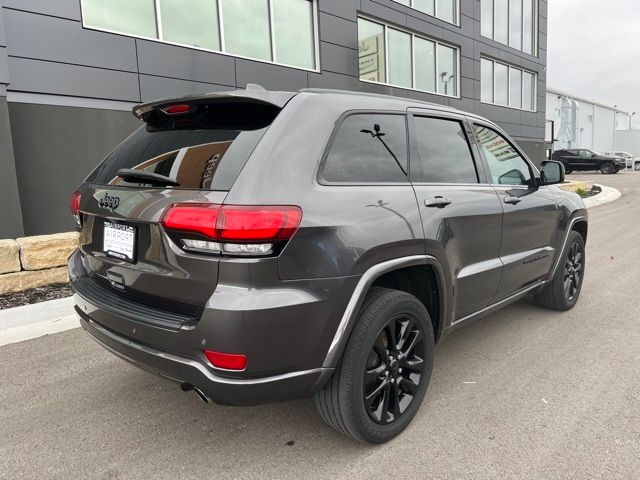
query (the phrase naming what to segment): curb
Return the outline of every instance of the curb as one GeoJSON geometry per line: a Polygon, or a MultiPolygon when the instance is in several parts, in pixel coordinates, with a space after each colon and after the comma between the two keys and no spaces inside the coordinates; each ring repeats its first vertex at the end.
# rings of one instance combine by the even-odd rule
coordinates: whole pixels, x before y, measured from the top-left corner
{"type": "Polygon", "coordinates": [[[584,199],[584,202],[587,208],[591,208],[611,202],[618,200],[621,196],[621,192],[616,189],[598,184],[594,184],[603,190],[598,195],[584,199]]]}
{"type": "Polygon", "coordinates": [[[73,296],[65,298],[32,304],[8,309],[0,310],[0,346],[6,345],[72,329],[80,326],[73,308],[73,296]]]}

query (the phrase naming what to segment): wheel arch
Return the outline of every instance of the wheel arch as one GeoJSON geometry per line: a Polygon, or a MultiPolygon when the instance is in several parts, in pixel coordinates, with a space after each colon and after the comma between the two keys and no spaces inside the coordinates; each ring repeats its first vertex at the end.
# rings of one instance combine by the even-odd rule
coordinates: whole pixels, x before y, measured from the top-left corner
{"type": "Polygon", "coordinates": [[[587,242],[588,230],[588,223],[586,219],[584,220],[579,220],[574,223],[571,228],[571,230],[575,231],[579,233],[580,233],[583,238],[585,244],[585,246],[587,242]]]}
{"type": "Polygon", "coordinates": [[[363,274],[354,291],[341,320],[322,366],[328,368],[333,368],[338,364],[350,335],[357,321],[359,311],[363,301],[370,289],[375,286],[383,286],[404,291],[416,296],[426,307],[434,324],[434,335],[437,341],[446,325],[447,313],[447,293],[444,273],[441,264],[435,257],[427,255],[418,255],[383,262],[372,267],[363,274]],[[419,287],[426,287],[430,290],[428,295],[420,294],[419,287]],[[412,280],[417,281],[420,285],[412,285],[412,280]],[[435,289],[435,299],[433,295],[435,289]]]}

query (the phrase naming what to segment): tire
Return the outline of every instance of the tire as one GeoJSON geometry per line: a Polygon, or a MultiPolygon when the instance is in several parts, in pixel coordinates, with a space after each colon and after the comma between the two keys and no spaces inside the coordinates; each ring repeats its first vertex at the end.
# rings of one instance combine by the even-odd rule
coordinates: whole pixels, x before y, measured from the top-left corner
{"type": "Polygon", "coordinates": [[[601,164],[600,168],[600,172],[603,174],[611,174],[615,173],[615,167],[613,163],[609,162],[605,162],[601,164]]]}
{"type": "Polygon", "coordinates": [[[585,270],[585,245],[583,237],[577,231],[572,231],[569,236],[566,249],[562,253],[562,258],[554,277],[548,285],[544,287],[542,291],[534,295],[537,304],[546,308],[561,311],[567,311],[573,308],[576,304],[579,298],[583,282],[585,270]],[[570,287],[567,292],[567,281],[570,287]],[[580,256],[576,261],[576,255],[580,256]]]}
{"type": "Polygon", "coordinates": [[[394,438],[406,428],[417,412],[425,396],[433,367],[434,337],[431,319],[425,307],[416,297],[401,291],[376,287],[370,291],[362,305],[357,322],[350,336],[342,358],[332,377],[314,397],[315,406],[325,422],[337,431],[363,443],[381,444],[394,438]],[[402,345],[414,345],[403,355],[393,351],[389,325],[393,323],[398,347],[402,352],[402,345]],[[367,406],[364,394],[369,395],[371,404],[367,406]],[[389,412],[385,416],[384,407],[387,399],[389,412]],[[390,349],[393,355],[384,359],[390,349]]]}
{"type": "Polygon", "coordinates": [[[565,169],[565,174],[567,175],[572,173],[572,170],[565,169]]]}

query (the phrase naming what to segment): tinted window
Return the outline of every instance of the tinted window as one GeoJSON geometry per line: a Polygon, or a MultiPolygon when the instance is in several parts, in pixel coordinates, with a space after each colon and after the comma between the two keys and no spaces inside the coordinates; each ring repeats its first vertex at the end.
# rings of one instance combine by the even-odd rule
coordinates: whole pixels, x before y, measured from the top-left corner
{"type": "Polygon", "coordinates": [[[347,117],[340,125],[324,165],[323,172],[323,179],[332,182],[374,182],[383,183],[406,182],[407,158],[407,143],[405,115],[369,114],[358,114],[347,117]]]}
{"type": "Polygon", "coordinates": [[[417,182],[440,183],[477,183],[478,179],[469,145],[461,124],[457,121],[420,117],[414,117],[419,158],[414,166],[412,162],[412,179],[417,182]]]}
{"type": "Polygon", "coordinates": [[[527,185],[532,178],[530,169],[528,164],[509,142],[504,137],[493,130],[485,127],[476,125],[475,130],[479,144],[483,151],[489,167],[493,184],[514,185],[527,185]]]}
{"type": "Polygon", "coordinates": [[[118,176],[118,170],[123,168],[136,170],[168,176],[179,183],[178,188],[214,190],[226,190],[230,189],[244,165],[277,114],[278,110],[268,107],[251,106],[246,104],[202,105],[193,116],[168,118],[158,111],[152,113],[147,124],[137,130],[114,150],[89,177],[87,181],[104,185],[139,186],[150,186],[141,181],[126,181],[118,176]]]}

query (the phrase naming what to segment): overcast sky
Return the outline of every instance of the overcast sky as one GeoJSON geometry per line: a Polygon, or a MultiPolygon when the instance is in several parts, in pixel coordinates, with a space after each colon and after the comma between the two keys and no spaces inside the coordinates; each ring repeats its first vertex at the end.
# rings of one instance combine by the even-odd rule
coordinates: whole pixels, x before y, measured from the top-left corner
{"type": "Polygon", "coordinates": [[[550,0],[548,10],[548,58],[547,79],[548,87],[610,105],[618,105],[621,110],[639,113],[634,119],[634,128],[640,128],[640,4],[640,0],[550,0]]]}

